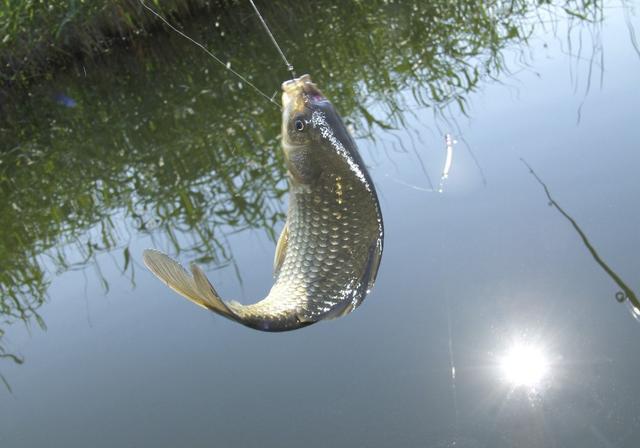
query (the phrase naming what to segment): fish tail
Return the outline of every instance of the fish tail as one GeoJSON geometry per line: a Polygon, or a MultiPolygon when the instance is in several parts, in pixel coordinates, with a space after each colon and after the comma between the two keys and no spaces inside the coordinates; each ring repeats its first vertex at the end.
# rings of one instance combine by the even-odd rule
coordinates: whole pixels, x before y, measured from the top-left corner
{"type": "Polygon", "coordinates": [[[194,303],[202,307],[210,310],[230,319],[238,321],[238,317],[221,298],[209,281],[202,269],[195,264],[191,264],[191,274],[184,269],[179,263],[160,251],[148,249],[143,252],[143,260],[148,269],[164,282],[167,286],[194,303]]]}

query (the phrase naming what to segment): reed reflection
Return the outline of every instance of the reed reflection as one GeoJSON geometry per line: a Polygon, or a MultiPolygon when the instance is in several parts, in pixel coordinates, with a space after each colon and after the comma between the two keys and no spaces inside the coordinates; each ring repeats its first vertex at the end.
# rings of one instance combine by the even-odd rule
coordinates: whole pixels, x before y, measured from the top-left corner
{"type": "MultiPolygon", "coordinates": [[[[97,256],[115,252],[122,272],[134,277],[128,243],[144,235],[165,239],[173,256],[183,251],[185,258],[217,267],[234,262],[225,240],[228,233],[261,228],[275,240],[274,229],[281,221],[285,174],[277,139],[279,120],[276,109],[210,64],[199,49],[175,35],[156,35],[152,40],[135,41],[127,53],[115,52],[92,65],[87,61],[63,74],[53,74],[51,83],[31,87],[28,100],[16,94],[7,104],[0,127],[0,301],[3,328],[18,322],[44,324],[36,311],[45,301],[51,277],[70,270],[96,266],[97,280],[107,289],[110,280],[101,276],[97,256]],[[51,97],[62,91],[75,105],[60,105],[51,97]]],[[[336,100],[336,106],[353,126],[357,137],[375,138],[375,131],[405,128],[405,116],[418,106],[442,111],[454,105],[464,112],[469,93],[505,72],[504,50],[525,47],[539,3],[526,1],[502,2],[391,2],[379,1],[349,3],[337,16],[332,2],[271,2],[264,13],[283,20],[274,22],[274,32],[290,46],[288,54],[300,69],[312,71],[336,100]]],[[[267,68],[261,55],[273,53],[261,30],[244,20],[242,14],[229,14],[214,34],[209,20],[194,24],[189,34],[245,73],[256,75],[255,83],[266,92],[281,83],[283,74],[267,68]]],[[[589,1],[573,6],[589,21],[594,7],[589,1]]],[[[560,18],[568,17],[559,7],[560,18]]]]}
{"type": "Polygon", "coordinates": [[[640,322],[640,301],[633,290],[622,279],[600,256],[578,224],[555,200],[552,196],[548,187],[528,163],[523,159],[521,159],[537,182],[542,186],[550,206],[554,207],[564,218],[568,220],[576,232],[594,260],[614,282],[621,290],[614,295],[616,299],[620,304],[625,302],[632,316],[636,321],[640,322]]]}

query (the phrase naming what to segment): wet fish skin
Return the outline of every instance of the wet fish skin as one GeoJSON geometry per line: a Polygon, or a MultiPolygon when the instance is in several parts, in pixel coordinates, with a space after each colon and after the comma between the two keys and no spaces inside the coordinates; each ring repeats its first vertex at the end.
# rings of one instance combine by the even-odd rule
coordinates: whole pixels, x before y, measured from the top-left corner
{"type": "Polygon", "coordinates": [[[319,321],[343,315],[358,307],[374,284],[382,254],[384,236],[382,215],[374,186],[354,142],[333,106],[306,74],[298,78],[283,83],[282,145],[289,176],[289,205],[286,223],[277,245],[274,263],[274,284],[266,298],[252,305],[242,305],[233,301],[223,301],[198,266],[192,265],[190,274],[171,258],[155,250],[145,250],[144,259],[146,266],[170,287],[197,304],[249,327],[265,331],[285,331],[303,327],[319,321]]]}

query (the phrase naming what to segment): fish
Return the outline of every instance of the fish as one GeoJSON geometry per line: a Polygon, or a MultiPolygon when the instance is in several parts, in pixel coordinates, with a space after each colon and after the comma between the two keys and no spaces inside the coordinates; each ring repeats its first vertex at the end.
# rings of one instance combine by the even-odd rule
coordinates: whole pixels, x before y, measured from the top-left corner
{"type": "Polygon", "coordinates": [[[337,318],[351,312],[361,304],[375,283],[383,252],[384,236],[383,219],[375,187],[354,141],[337,111],[307,74],[282,83],[282,148],[288,173],[289,199],[286,221],[277,243],[273,265],[274,283],[267,296],[256,303],[244,305],[232,300],[223,300],[200,267],[192,262],[189,272],[167,255],[154,249],[146,249],[142,255],[145,265],[169,287],[199,306],[253,329],[271,332],[294,330],[325,320],[337,318]]]}

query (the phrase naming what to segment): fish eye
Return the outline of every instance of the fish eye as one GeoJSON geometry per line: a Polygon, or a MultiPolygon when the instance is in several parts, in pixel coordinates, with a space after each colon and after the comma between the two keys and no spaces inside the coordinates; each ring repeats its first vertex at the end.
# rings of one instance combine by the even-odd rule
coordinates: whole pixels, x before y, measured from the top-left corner
{"type": "Polygon", "coordinates": [[[295,129],[299,132],[303,131],[305,126],[304,127],[304,122],[301,120],[299,119],[295,121],[295,129]]]}

